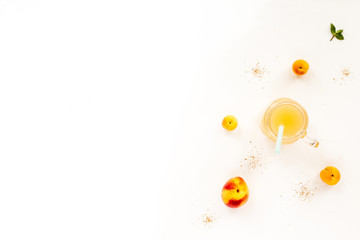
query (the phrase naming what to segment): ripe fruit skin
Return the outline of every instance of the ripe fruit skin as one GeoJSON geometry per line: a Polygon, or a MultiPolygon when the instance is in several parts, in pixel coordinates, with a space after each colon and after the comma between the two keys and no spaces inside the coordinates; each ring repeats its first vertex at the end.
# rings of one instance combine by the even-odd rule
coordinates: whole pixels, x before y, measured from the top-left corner
{"type": "Polygon", "coordinates": [[[229,131],[233,131],[237,126],[238,122],[236,118],[232,115],[229,115],[225,117],[222,122],[222,126],[227,130],[229,131]]]}
{"type": "Polygon", "coordinates": [[[340,173],[338,169],[334,167],[330,166],[328,166],[320,172],[320,177],[326,184],[331,185],[335,185],[339,182],[341,175],[340,177],[340,173]]]}
{"type": "Polygon", "coordinates": [[[249,197],[249,192],[248,187],[245,181],[240,177],[236,177],[229,179],[225,184],[222,189],[221,196],[223,201],[225,205],[231,208],[236,208],[240,207],[246,203],[249,197]]]}
{"type": "Polygon", "coordinates": [[[302,75],[306,74],[309,68],[309,64],[304,60],[300,59],[298,60],[297,60],[293,63],[292,68],[293,72],[297,75],[302,75]]]}

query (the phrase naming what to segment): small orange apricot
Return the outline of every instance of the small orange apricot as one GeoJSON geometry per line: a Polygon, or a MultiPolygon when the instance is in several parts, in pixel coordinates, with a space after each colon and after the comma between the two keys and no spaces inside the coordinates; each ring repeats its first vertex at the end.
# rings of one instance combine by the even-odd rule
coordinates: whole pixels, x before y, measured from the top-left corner
{"type": "Polygon", "coordinates": [[[338,169],[334,167],[330,166],[329,166],[320,172],[320,177],[326,184],[331,185],[335,185],[339,182],[340,178],[340,173],[338,169]]]}
{"type": "Polygon", "coordinates": [[[225,117],[222,122],[222,126],[227,130],[230,131],[234,130],[237,126],[238,122],[236,118],[237,117],[231,116],[233,115],[229,115],[225,117]]]}
{"type": "Polygon", "coordinates": [[[306,74],[309,68],[309,64],[304,60],[300,59],[298,60],[297,60],[293,63],[292,68],[293,72],[297,75],[302,75],[306,74]]]}

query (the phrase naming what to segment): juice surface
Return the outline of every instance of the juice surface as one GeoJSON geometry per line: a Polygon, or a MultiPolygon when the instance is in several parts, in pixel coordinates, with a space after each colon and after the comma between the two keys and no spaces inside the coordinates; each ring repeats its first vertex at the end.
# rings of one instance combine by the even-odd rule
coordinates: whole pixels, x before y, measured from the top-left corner
{"type": "Polygon", "coordinates": [[[301,112],[296,107],[289,105],[284,105],[277,107],[273,112],[271,116],[270,123],[270,127],[273,132],[276,136],[280,125],[284,125],[284,131],[283,136],[286,137],[293,137],[298,134],[297,133],[303,129],[304,125],[304,118],[301,112]]]}

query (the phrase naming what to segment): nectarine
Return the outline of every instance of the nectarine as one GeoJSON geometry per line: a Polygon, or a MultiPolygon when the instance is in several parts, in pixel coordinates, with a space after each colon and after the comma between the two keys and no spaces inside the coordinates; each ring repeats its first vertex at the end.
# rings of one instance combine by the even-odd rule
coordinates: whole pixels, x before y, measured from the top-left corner
{"type": "Polygon", "coordinates": [[[236,177],[229,179],[225,184],[222,189],[221,196],[223,201],[225,205],[231,208],[237,208],[243,205],[247,202],[249,196],[249,192],[248,187],[243,178],[239,177],[236,177]]]}

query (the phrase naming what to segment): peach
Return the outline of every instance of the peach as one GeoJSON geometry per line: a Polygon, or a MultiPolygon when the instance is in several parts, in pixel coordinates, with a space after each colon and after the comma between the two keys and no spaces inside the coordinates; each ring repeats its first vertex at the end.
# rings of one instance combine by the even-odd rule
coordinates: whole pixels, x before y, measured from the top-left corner
{"type": "Polygon", "coordinates": [[[298,60],[297,60],[293,63],[292,68],[293,72],[297,75],[302,75],[306,74],[309,68],[309,64],[304,60],[300,59],[298,60]]]}
{"type": "Polygon", "coordinates": [[[225,183],[225,184],[222,189],[221,196],[223,201],[225,205],[231,208],[237,208],[243,205],[247,202],[249,196],[249,192],[248,187],[246,183],[243,178],[239,177],[235,177],[230,179],[225,183]]]}
{"type": "Polygon", "coordinates": [[[229,131],[233,131],[237,126],[238,122],[236,118],[237,117],[231,116],[233,115],[229,115],[225,117],[222,122],[222,126],[227,130],[229,131]]]}
{"type": "Polygon", "coordinates": [[[320,177],[326,184],[331,185],[335,185],[339,182],[340,178],[340,173],[338,169],[334,167],[330,166],[328,166],[320,172],[320,177]]]}

